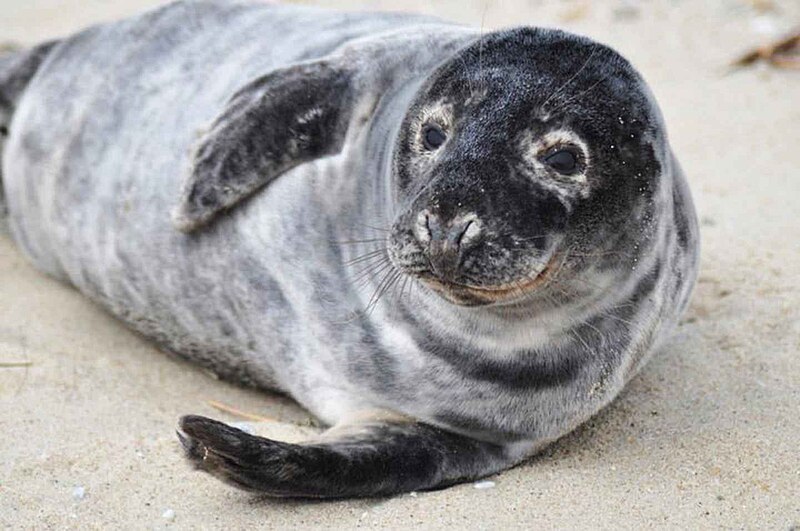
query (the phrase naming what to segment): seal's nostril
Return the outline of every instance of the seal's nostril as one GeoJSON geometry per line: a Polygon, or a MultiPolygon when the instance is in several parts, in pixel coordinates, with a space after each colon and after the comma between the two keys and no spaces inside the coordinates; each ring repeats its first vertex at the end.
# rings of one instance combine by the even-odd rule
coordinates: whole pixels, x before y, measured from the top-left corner
{"type": "Polygon", "coordinates": [[[464,225],[459,224],[451,228],[450,239],[455,244],[456,248],[460,248],[462,242],[468,229],[472,223],[471,221],[464,225]]]}
{"type": "Polygon", "coordinates": [[[453,223],[450,228],[448,236],[448,240],[460,253],[471,245],[475,242],[480,233],[480,224],[475,216],[470,216],[453,223]]]}
{"type": "Polygon", "coordinates": [[[445,278],[452,277],[457,274],[464,252],[468,249],[473,247],[480,237],[482,224],[476,215],[472,213],[448,220],[444,220],[436,214],[427,209],[417,213],[412,231],[427,257],[434,272],[445,278]]]}

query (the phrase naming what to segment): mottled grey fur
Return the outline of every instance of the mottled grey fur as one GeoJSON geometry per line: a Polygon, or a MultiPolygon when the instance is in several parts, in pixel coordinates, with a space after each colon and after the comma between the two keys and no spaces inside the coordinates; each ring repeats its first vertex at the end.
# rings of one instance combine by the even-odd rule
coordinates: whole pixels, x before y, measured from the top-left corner
{"type": "Polygon", "coordinates": [[[553,30],[522,28],[487,34],[428,18],[396,14],[349,14],[257,2],[179,2],[130,20],[94,27],[59,42],[0,59],[0,120],[9,133],[2,154],[2,178],[13,236],[32,262],[44,271],[71,284],[162,346],[234,380],[288,393],[333,428],[319,441],[297,445],[257,438],[202,417],[182,418],[180,435],[190,459],[232,484],[278,496],[363,496],[437,487],[497,472],[516,463],[589,418],[617,395],[679,318],[694,284],[699,251],[695,214],[685,180],[671,152],[657,104],[636,71],[614,51],[587,39],[553,30]],[[580,154],[580,172],[564,176],[546,165],[547,154],[567,144],[580,154]],[[432,122],[448,136],[437,150],[422,148],[421,137],[432,122]]]}

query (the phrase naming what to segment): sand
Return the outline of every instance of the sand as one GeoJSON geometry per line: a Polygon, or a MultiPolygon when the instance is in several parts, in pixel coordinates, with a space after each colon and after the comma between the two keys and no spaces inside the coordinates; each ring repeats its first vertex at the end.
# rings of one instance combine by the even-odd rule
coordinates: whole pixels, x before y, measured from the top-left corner
{"type": "MultiPolygon", "coordinates": [[[[393,498],[319,503],[272,501],[239,492],[191,469],[183,462],[174,433],[176,419],[187,412],[209,415],[228,421],[242,420],[211,408],[206,401],[215,400],[280,420],[274,423],[252,423],[256,433],[298,440],[312,431],[307,414],[287,400],[216,381],[199,369],[160,352],[71,289],[40,274],[27,263],[7,236],[0,236],[0,362],[29,360],[28,367],[0,368],[0,525],[12,528],[280,528],[284,527],[569,528],[789,528],[800,526],[800,222],[800,73],[758,67],[726,75],[726,63],[750,46],[768,41],[800,22],[800,3],[786,2],[688,1],[612,2],[494,1],[402,2],[321,2],[336,8],[399,8],[422,11],[489,28],[518,24],[556,25],[608,42],[630,58],[650,82],[664,112],[672,142],[689,177],[702,222],[703,249],[702,270],[690,310],[671,340],[608,410],[528,463],[494,477],[486,489],[468,484],[436,492],[409,494],[393,498]]],[[[0,0],[0,38],[29,42],[70,32],[88,23],[132,13],[157,1],[0,0]]]]}

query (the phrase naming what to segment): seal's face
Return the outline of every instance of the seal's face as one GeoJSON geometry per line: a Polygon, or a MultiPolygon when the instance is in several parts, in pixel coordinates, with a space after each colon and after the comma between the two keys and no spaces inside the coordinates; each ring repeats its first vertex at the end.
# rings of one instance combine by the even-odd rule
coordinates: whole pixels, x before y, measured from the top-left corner
{"type": "Polygon", "coordinates": [[[660,171],[653,147],[658,140],[658,118],[638,76],[626,61],[610,49],[582,38],[551,30],[523,29],[493,34],[467,48],[437,70],[420,89],[405,118],[396,144],[393,162],[396,202],[400,207],[389,240],[389,255],[396,268],[416,277],[450,301],[461,305],[477,305],[519,300],[560,272],[564,263],[577,248],[582,256],[624,239],[633,216],[640,220],[651,203],[660,171]]]}

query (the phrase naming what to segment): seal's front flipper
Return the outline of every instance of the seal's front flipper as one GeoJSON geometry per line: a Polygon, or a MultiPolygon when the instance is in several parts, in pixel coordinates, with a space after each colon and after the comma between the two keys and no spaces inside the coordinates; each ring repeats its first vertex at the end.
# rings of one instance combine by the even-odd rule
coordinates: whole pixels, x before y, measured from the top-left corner
{"type": "Polygon", "coordinates": [[[180,230],[188,232],[207,223],[222,210],[233,206],[286,171],[302,163],[340,152],[346,136],[348,123],[354,104],[353,71],[341,61],[319,60],[277,70],[250,83],[235,94],[201,140],[193,155],[192,166],[182,192],[180,203],[173,216],[174,223],[180,230]]]}
{"type": "Polygon", "coordinates": [[[500,471],[516,463],[520,456],[512,456],[506,446],[476,440],[416,422],[379,422],[359,424],[343,432],[332,431],[328,438],[314,443],[291,444],[254,436],[211,419],[197,416],[187,416],[181,419],[179,434],[188,458],[200,468],[237,487],[278,497],[338,498],[389,495],[409,491],[430,489],[473,479],[500,471]]]}

